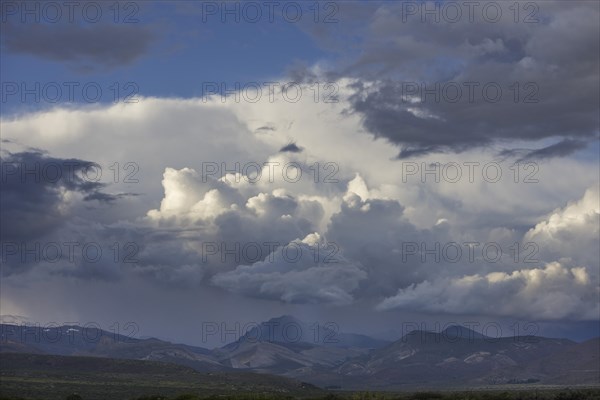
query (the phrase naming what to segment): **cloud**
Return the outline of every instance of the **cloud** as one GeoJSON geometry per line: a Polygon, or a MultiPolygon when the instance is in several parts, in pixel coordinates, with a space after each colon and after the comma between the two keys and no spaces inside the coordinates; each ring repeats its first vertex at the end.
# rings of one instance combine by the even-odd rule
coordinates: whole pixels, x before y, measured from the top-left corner
{"type": "Polygon", "coordinates": [[[497,269],[503,265],[496,265],[496,270],[486,274],[459,275],[459,273],[444,277],[432,276],[421,282],[408,285],[398,290],[397,294],[386,298],[376,307],[380,310],[403,309],[415,309],[431,313],[435,312],[505,316],[514,316],[546,320],[561,319],[590,320],[597,319],[600,309],[597,299],[600,294],[600,281],[598,259],[600,208],[599,190],[597,185],[588,189],[580,200],[573,201],[563,208],[555,211],[528,231],[522,239],[522,243],[532,243],[536,245],[535,258],[560,261],[547,261],[543,267],[508,271],[497,269]]]}
{"type": "Polygon", "coordinates": [[[558,262],[546,264],[543,268],[514,271],[510,273],[496,272],[485,275],[475,274],[455,278],[424,281],[399,290],[395,296],[387,298],[378,305],[378,310],[405,309],[415,309],[426,312],[437,312],[457,314],[475,314],[493,316],[508,316],[547,320],[560,319],[591,320],[596,319],[600,312],[600,306],[597,301],[600,291],[597,283],[591,280],[585,267],[567,267],[558,262]]]}
{"type": "Polygon", "coordinates": [[[2,170],[2,184],[0,188],[0,216],[2,220],[1,231],[3,241],[34,239],[49,233],[64,223],[71,215],[70,205],[78,200],[87,201],[96,200],[100,202],[110,202],[116,200],[116,196],[101,191],[106,185],[95,180],[95,163],[73,158],[67,159],[52,157],[38,151],[27,151],[15,153],[4,151],[0,159],[2,170]]]}
{"type": "MultiPolygon", "coordinates": [[[[166,168],[163,178],[164,196],[159,209],[149,210],[143,224],[149,229],[161,229],[168,228],[172,233],[165,244],[174,241],[175,248],[179,248],[187,259],[186,263],[191,263],[195,259],[209,275],[236,267],[240,264],[257,262],[266,258],[269,253],[267,243],[277,243],[282,246],[299,236],[303,237],[313,231],[323,217],[323,210],[319,201],[294,197],[279,189],[275,189],[270,192],[261,192],[259,187],[236,187],[234,177],[218,179],[203,177],[193,169],[185,168],[178,170],[166,168]],[[242,250],[254,245],[258,246],[260,252],[246,252],[242,250]]],[[[155,253],[143,251],[141,256],[144,262],[152,264],[155,253]]],[[[170,257],[161,257],[168,265],[171,256],[174,262],[181,257],[174,251],[170,257]]]]}
{"type": "Polygon", "coordinates": [[[316,233],[307,236],[302,240],[297,239],[286,245],[275,249],[266,260],[250,265],[241,265],[232,271],[215,275],[211,280],[214,284],[236,293],[241,293],[248,296],[282,301],[288,303],[313,303],[343,305],[351,304],[353,300],[352,292],[358,288],[360,282],[367,278],[367,273],[358,265],[347,260],[337,252],[335,245],[331,246],[316,233]]]}
{"type": "Polygon", "coordinates": [[[520,157],[516,162],[521,162],[535,160],[541,160],[556,157],[564,157],[584,148],[588,145],[586,142],[579,140],[565,139],[553,144],[542,148],[533,150],[517,149],[508,149],[500,152],[499,155],[511,157],[516,155],[520,157]]]}
{"type": "Polygon", "coordinates": [[[262,186],[241,183],[248,177],[226,175],[218,179],[204,175],[191,168],[176,169],[166,168],[163,177],[164,196],[158,209],[148,210],[147,220],[152,223],[184,227],[211,223],[215,229],[225,228],[229,223],[236,221],[249,225],[234,228],[242,230],[257,228],[256,224],[266,225],[260,229],[254,230],[256,235],[269,225],[274,229],[286,227],[300,233],[292,228],[295,221],[296,228],[307,227],[319,222],[324,214],[318,201],[293,196],[285,190],[280,188],[271,189],[271,192],[262,192],[262,186]]]}
{"type": "MultiPolygon", "coordinates": [[[[581,195],[580,191],[595,180],[588,172],[595,164],[586,160],[552,159],[539,166],[536,185],[515,184],[511,164],[502,164],[504,179],[491,185],[481,180],[482,165],[496,161],[494,151],[468,149],[458,161],[452,154],[420,159],[426,166],[466,160],[479,162],[474,183],[467,180],[465,167],[460,183],[421,181],[420,174],[403,183],[403,163],[393,159],[396,151],[383,140],[372,140],[363,130],[357,114],[343,115],[353,92],[344,80],[338,82],[340,103],[317,103],[308,95],[296,103],[262,101],[252,104],[196,99],[141,98],[138,104],[52,109],[1,120],[3,139],[42,146],[58,158],[72,153],[83,159],[92,158],[104,168],[101,184],[109,184],[118,193],[140,193],[144,195],[122,197],[100,212],[87,210],[83,197],[94,198],[96,194],[84,194],[68,211],[76,217],[44,236],[42,240],[94,240],[107,248],[116,242],[137,244],[134,263],[76,263],[63,266],[42,265],[28,269],[13,269],[24,284],[52,276],[67,276],[83,282],[140,280],[165,290],[212,290],[215,296],[267,300],[273,305],[298,304],[309,305],[326,304],[359,306],[366,310],[410,285],[494,273],[511,274],[531,267],[511,263],[509,254],[498,263],[462,263],[434,262],[430,256],[424,263],[418,255],[402,261],[403,242],[424,243],[430,248],[437,242],[498,241],[505,248],[523,240],[523,235],[557,206],[581,195]],[[340,248],[341,263],[288,263],[280,257],[275,265],[268,260],[278,254],[266,248],[264,242],[278,242],[279,251],[294,241],[315,232],[340,248]],[[121,168],[129,161],[138,164],[137,184],[114,183],[113,167],[117,161],[121,168]],[[262,178],[255,182],[244,174],[244,164],[280,163],[271,179],[268,166],[262,168],[262,178]],[[303,170],[300,181],[285,179],[281,167],[293,162],[303,170]],[[305,151],[298,153],[279,151],[293,137],[301,137],[305,151]],[[227,255],[227,249],[257,243],[262,251],[259,257],[236,250],[227,255]],[[205,174],[206,163],[219,169],[213,174],[205,174]],[[313,292],[302,282],[311,282],[313,292]],[[274,129],[256,131],[267,126],[274,129]]],[[[585,259],[576,257],[578,244],[566,243],[569,260],[540,251],[542,264],[557,261],[570,268],[588,266],[593,253],[587,247],[585,259]]],[[[594,272],[588,269],[589,280],[594,280],[594,272]]]]}
{"type": "Polygon", "coordinates": [[[590,271],[595,278],[599,278],[598,244],[600,240],[600,201],[598,185],[594,185],[586,190],[582,198],[576,201],[571,201],[563,208],[557,209],[538,223],[525,234],[524,241],[536,243],[540,249],[540,254],[545,260],[557,259],[564,257],[568,257],[576,262],[590,266],[590,271]]]}
{"type": "Polygon", "coordinates": [[[191,168],[185,168],[178,170],[171,168],[166,168],[163,177],[164,197],[161,202],[160,210],[150,210],[147,215],[153,219],[167,219],[173,217],[179,219],[183,225],[188,222],[192,223],[199,220],[212,218],[213,219],[229,209],[235,209],[242,201],[241,196],[233,189],[223,182],[219,181],[212,177],[203,177],[191,168]],[[204,179],[206,183],[202,184],[204,179]]]}
{"type": "Polygon", "coordinates": [[[76,68],[85,70],[99,68],[110,69],[131,64],[149,51],[150,45],[155,41],[155,34],[148,28],[137,25],[117,24],[106,24],[100,23],[87,26],[73,23],[53,24],[19,24],[10,21],[3,23],[2,36],[2,45],[7,52],[15,54],[25,54],[47,60],[61,62],[76,68]]]}
{"type": "Polygon", "coordinates": [[[390,293],[399,285],[413,281],[420,265],[402,263],[400,251],[403,241],[417,241],[425,235],[403,217],[403,208],[397,201],[391,200],[361,198],[358,194],[351,191],[353,187],[361,193],[364,189],[359,187],[355,180],[350,185],[339,212],[333,215],[327,231],[327,237],[336,242],[349,258],[357,261],[369,271],[372,285],[363,288],[362,294],[368,296],[376,296],[382,293],[390,293]]]}
{"type": "Polygon", "coordinates": [[[571,202],[563,209],[558,209],[545,220],[538,224],[526,234],[528,238],[543,238],[547,240],[569,240],[569,237],[561,237],[562,234],[567,235],[574,233],[582,233],[593,234],[598,233],[598,228],[597,224],[600,213],[600,204],[599,189],[597,185],[588,189],[580,200],[571,202]]]}
{"type": "MultiPolygon", "coordinates": [[[[341,6],[340,13],[346,22],[341,28],[354,29],[353,20],[369,21],[366,27],[353,31],[358,40],[339,33],[339,26],[334,29],[320,28],[318,41],[337,43],[337,48],[350,48],[344,54],[345,64],[335,66],[342,76],[355,79],[353,96],[349,110],[361,116],[364,128],[376,138],[382,138],[399,147],[398,157],[403,159],[444,152],[456,153],[479,147],[488,147],[511,140],[538,141],[546,139],[560,140],[557,144],[529,153],[529,158],[545,158],[569,155],[597,137],[600,122],[597,111],[600,106],[598,91],[600,84],[598,73],[599,59],[587,49],[600,47],[599,7],[597,3],[577,1],[567,4],[560,2],[545,2],[536,13],[537,23],[515,23],[507,3],[500,5],[503,17],[497,22],[485,21],[477,10],[474,22],[469,20],[466,8],[459,20],[451,22],[442,17],[437,23],[431,14],[423,20],[419,13],[407,16],[404,2],[388,3],[375,2],[361,8],[341,6]],[[354,46],[342,46],[352,39],[354,46]],[[575,33],[568,26],[579,26],[575,33]]],[[[427,2],[417,9],[433,8],[434,4],[427,2]]]]}
{"type": "Polygon", "coordinates": [[[293,142],[284,146],[280,149],[280,152],[286,152],[299,153],[303,151],[304,150],[300,147],[296,145],[297,144],[293,142]]]}

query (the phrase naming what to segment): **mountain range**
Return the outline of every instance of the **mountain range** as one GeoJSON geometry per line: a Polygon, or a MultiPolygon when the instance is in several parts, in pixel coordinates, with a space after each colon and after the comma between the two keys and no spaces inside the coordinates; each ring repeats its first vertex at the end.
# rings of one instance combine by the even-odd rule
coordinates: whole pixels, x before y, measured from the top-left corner
{"type": "Polygon", "coordinates": [[[278,375],[326,388],[398,390],[426,387],[483,387],[499,385],[600,385],[600,337],[579,343],[570,340],[530,336],[491,338],[459,325],[450,327],[439,333],[415,329],[392,343],[362,335],[338,332],[335,326],[310,326],[292,316],[282,316],[256,325],[237,340],[224,346],[213,349],[174,343],[154,338],[139,339],[127,337],[95,328],[71,326],[40,328],[21,325],[0,324],[0,352],[66,356],[80,356],[165,362],[190,367],[199,372],[233,372],[242,371],[278,375]]]}

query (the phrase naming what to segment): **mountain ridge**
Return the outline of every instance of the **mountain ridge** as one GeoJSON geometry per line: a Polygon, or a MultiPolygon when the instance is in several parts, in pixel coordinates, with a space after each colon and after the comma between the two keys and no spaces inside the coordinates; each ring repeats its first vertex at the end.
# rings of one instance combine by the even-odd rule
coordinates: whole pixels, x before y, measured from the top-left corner
{"type": "Polygon", "coordinates": [[[137,339],[94,328],[67,325],[62,327],[40,328],[6,324],[0,324],[0,353],[24,353],[44,355],[79,356],[165,362],[189,367],[201,372],[251,371],[288,377],[325,387],[345,382],[344,388],[353,389],[376,388],[384,390],[421,384],[436,386],[520,384],[550,383],[554,380],[568,384],[599,384],[599,337],[578,344],[568,339],[527,336],[491,338],[460,325],[453,325],[441,331],[412,330],[393,342],[377,341],[365,335],[340,332],[337,326],[323,324],[310,326],[290,315],[283,315],[258,324],[235,341],[214,349],[210,349],[153,338],[137,339]],[[333,333],[337,341],[327,343],[322,339],[333,333]]]}

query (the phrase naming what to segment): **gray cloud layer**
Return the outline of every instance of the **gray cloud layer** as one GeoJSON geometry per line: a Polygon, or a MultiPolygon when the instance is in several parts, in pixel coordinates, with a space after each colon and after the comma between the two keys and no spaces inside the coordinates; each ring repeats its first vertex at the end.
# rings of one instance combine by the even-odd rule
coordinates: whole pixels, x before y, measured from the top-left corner
{"type": "Polygon", "coordinates": [[[76,24],[19,24],[9,21],[2,24],[2,45],[8,53],[29,55],[52,61],[62,62],[75,68],[85,70],[101,68],[110,69],[131,64],[146,53],[155,39],[155,34],[147,27],[136,25],[122,25],[101,23],[84,25],[76,24]]]}
{"type": "Polygon", "coordinates": [[[351,111],[362,116],[364,126],[372,135],[386,139],[400,148],[398,158],[407,158],[437,152],[458,152],[511,140],[541,141],[546,139],[557,141],[525,154],[525,158],[532,159],[567,155],[582,148],[586,142],[598,137],[600,98],[599,62],[597,50],[600,46],[599,7],[597,2],[535,2],[537,23],[515,22],[508,3],[491,2],[502,7],[502,17],[496,22],[484,21],[481,11],[487,2],[480,2],[472,23],[466,10],[457,23],[441,18],[437,23],[430,14],[423,23],[419,12],[426,7],[434,8],[433,3],[407,2],[417,6],[417,15],[407,15],[405,2],[375,3],[359,6],[353,4],[341,5],[342,26],[331,30],[321,27],[313,32],[321,43],[337,44],[339,50],[350,38],[339,34],[354,26],[345,20],[369,20],[368,26],[358,30],[359,40],[347,51],[355,61],[347,62],[340,75],[357,78],[351,111]],[[496,100],[499,87],[502,95],[496,100]]]}

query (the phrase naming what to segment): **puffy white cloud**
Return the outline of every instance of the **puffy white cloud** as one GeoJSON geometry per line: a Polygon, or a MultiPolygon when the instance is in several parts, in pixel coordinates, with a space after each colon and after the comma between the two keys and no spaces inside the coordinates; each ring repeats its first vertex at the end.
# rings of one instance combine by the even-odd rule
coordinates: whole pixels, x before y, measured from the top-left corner
{"type": "Polygon", "coordinates": [[[235,210],[242,199],[235,189],[233,189],[223,182],[210,177],[204,178],[192,168],[185,168],[178,170],[171,168],[166,168],[163,177],[164,196],[158,210],[150,210],[147,214],[150,219],[155,220],[173,218],[181,220],[181,224],[188,222],[192,223],[202,220],[212,220],[227,210],[235,210]]]}
{"type": "Polygon", "coordinates": [[[524,241],[536,243],[540,249],[540,255],[546,259],[570,258],[576,262],[587,265],[594,277],[598,278],[600,266],[598,256],[598,249],[600,245],[600,204],[599,187],[595,185],[586,190],[582,198],[576,201],[571,201],[563,209],[557,209],[525,234],[524,241]]]}
{"type": "Polygon", "coordinates": [[[399,290],[396,295],[385,299],[376,307],[380,310],[405,309],[460,314],[475,314],[493,316],[509,316],[529,318],[534,320],[571,319],[596,319],[600,312],[600,306],[597,301],[600,290],[596,282],[591,279],[584,267],[568,267],[558,262],[552,262],[543,267],[526,270],[517,270],[510,273],[496,272],[484,275],[476,274],[453,278],[427,280],[399,290]]]}
{"type": "MultiPolygon", "coordinates": [[[[429,278],[400,289],[397,294],[386,298],[376,307],[380,310],[405,309],[462,314],[470,313],[484,315],[515,316],[539,319],[597,319],[600,312],[598,297],[600,293],[598,256],[599,236],[599,203],[598,186],[591,186],[580,200],[570,202],[563,209],[557,209],[525,234],[521,243],[535,243],[538,250],[534,256],[548,261],[543,267],[514,270],[497,270],[493,272],[462,275],[458,273],[450,276],[429,278]]],[[[500,263],[496,268],[504,266],[500,263]]]]}
{"type": "Polygon", "coordinates": [[[534,228],[527,232],[527,238],[534,238],[559,239],[560,233],[567,233],[575,231],[582,231],[593,234],[598,232],[599,227],[597,223],[600,215],[600,206],[599,187],[595,186],[588,189],[580,200],[574,202],[570,202],[564,209],[559,209],[550,215],[548,219],[537,224],[534,228]]]}

